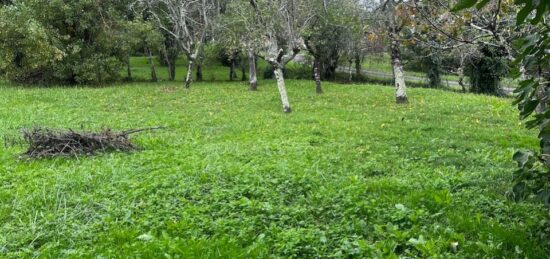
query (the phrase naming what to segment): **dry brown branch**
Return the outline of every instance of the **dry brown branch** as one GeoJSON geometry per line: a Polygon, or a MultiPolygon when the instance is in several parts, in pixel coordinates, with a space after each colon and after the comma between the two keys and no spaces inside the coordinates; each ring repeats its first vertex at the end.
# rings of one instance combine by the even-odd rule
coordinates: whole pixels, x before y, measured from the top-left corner
{"type": "Polygon", "coordinates": [[[23,155],[33,158],[39,158],[61,156],[91,155],[99,153],[111,152],[116,151],[129,152],[137,150],[137,147],[130,142],[129,135],[141,132],[162,129],[161,127],[138,129],[129,130],[121,132],[115,132],[110,129],[104,129],[98,133],[90,132],[77,132],[71,129],[63,131],[37,127],[38,128],[26,129],[22,130],[23,142],[28,145],[27,151],[23,155]]]}

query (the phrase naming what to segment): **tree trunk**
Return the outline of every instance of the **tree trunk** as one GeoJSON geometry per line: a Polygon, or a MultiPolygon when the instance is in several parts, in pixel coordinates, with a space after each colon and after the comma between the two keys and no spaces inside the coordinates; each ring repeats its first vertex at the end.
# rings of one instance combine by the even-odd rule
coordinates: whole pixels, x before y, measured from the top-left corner
{"type": "Polygon", "coordinates": [[[148,47],[147,49],[148,55],[148,60],[150,65],[151,73],[151,80],[152,82],[156,82],[158,81],[155,64],[154,63],[153,56],[151,51],[148,47]]]}
{"type": "Polygon", "coordinates": [[[192,69],[193,71],[194,60],[190,58],[189,58],[187,70],[187,73],[185,81],[185,88],[190,88],[192,83],[192,69]]]}
{"type": "Polygon", "coordinates": [[[130,61],[130,54],[128,54],[126,62],[127,64],[127,78],[128,80],[132,80],[131,62],[130,61]]]}
{"type": "Polygon", "coordinates": [[[230,60],[230,72],[229,77],[230,81],[233,81],[236,77],[235,66],[236,68],[236,61],[234,57],[233,56],[230,60]]]}
{"type": "Polygon", "coordinates": [[[465,93],[466,93],[466,87],[464,83],[464,71],[463,67],[459,67],[457,72],[458,74],[459,79],[458,82],[462,89],[462,92],[465,93]]]}
{"type": "Polygon", "coordinates": [[[396,103],[408,103],[408,99],[406,93],[406,87],[403,67],[401,58],[400,45],[398,38],[399,37],[396,32],[394,28],[390,28],[389,36],[390,40],[391,60],[393,71],[394,79],[394,83],[396,90],[396,103]]]}
{"type": "Polygon", "coordinates": [[[198,63],[197,65],[196,76],[196,80],[199,82],[203,81],[203,75],[202,64],[198,63]]]}
{"type": "Polygon", "coordinates": [[[355,62],[356,78],[357,80],[361,80],[363,79],[362,70],[361,57],[358,55],[356,55],[355,58],[355,62]]]}
{"type": "Polygon", "coordinates": [[[287,93],[283,74],[283,71],[280,66],[278,66],[274,69],[274,73],[277,81],[277,84],[281,99],[283,108],[284,113],[290,113],[292,112],[287,93]]]}
{"type": "Polygon", "coordinates": [[[241,62],[241,81],[243,81],[243,82],[247,80],[246,73],[246,66],[244,61],[241,57],[240,64],[241,62]]]}
{"type": "Polygon", "coordinates": [[[334,80],[336,77],[337,61],[331,59],[327,64],[324,64],[324,74],[325,79],[330,80],[334,80]]]}
{"type": "Polygon", "coordinates": [[[164,46],[163,51],[165,61],[167,66],[169,79],[170,81],[174,81],[175,79],[175,65],[177,58],[177,54],[175,58],[171,58],[168,48],[165,47],[167,46],[164,46]]]}
{"type": "Polygon", "coordinates": [[[174,81],[176,76],[176,65],[175,63],[171,63],[169,66],[170,80],[170,81],[174,81]]]}
{"type": "Polygon", "coordinates": [[[353,73],[352,66],[353,62],[350,58],[348,61],[349,64],[348,69],[349,74],[348,77],[348,82],[350,82],[351,83],[353,79],[353,73]]]}
{"type": "Polygon", "coordinates": [[[257,80],[256,61],[256,56],[254,52],[250,51],[249,54],[249,70],[250,80],[249,78],[250,85],[249,87],[250,91],[257,91],[257,80]]]}
{"type": "Polygon", "coordinates": [[[167,65],[169,79],[170,81],[174,81],[175,79],[175,66],[171,60],[170,59],[168,55],[167,51],[164,51],[165,55],[165,61],[167,65]]]}
{"type": "Polygon", "coordinates": [[[314,59],[314,72],[314,78],[316,86],[316,93],[318,94],[322,94],[323,92],[321,85],[321,62],[319,57],[317,55],[314,59]]]}

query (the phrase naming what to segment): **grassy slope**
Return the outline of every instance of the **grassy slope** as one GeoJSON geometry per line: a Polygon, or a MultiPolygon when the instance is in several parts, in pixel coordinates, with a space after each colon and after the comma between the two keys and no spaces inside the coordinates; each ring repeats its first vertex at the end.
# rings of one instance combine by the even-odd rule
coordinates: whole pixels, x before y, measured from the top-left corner
{"type": "Polygon", "coordinates": [[[102,255],[106,257],[132,255],[144,257],[165,254],[199,257],[262,257],[270,254],[301,257],[350,255],[361,256],[401,255],[406,256],[507,257],[526,256],[540,258],[548,255],[548,212],[538,205],[510,202],[504,199],[514,167],[510,157],[516,149],[536,146],[536,139],[520,125],[510,100],[425,89],[410,89],[410,106],[395,106],[392,87],[325,84],[326,95],[316,96],[311,83],[306,81],[288,81],[289,93],[296,113],[283,115],[274,82],[263,81],[259,93],[248,92],[244,83],[196,83],[191,90],[180,89],[181,83],[128,84],[102,88],[30,88],[0,87],[0,133],[16,134],[21,126],[42,125],[59,128],[77,128],[82,125],[95,130],[105,126],[120,130],[160,125],[168,127],[165,131],[141,134],[134,139],[144,150],[134,154],[113,153],[90,158],[19,161],[15,156],[24,150],[19,147],[0,149],[0,257],[102,255]],[[458,254],[451,254],[450,242],[459,242],[458,254]]]}

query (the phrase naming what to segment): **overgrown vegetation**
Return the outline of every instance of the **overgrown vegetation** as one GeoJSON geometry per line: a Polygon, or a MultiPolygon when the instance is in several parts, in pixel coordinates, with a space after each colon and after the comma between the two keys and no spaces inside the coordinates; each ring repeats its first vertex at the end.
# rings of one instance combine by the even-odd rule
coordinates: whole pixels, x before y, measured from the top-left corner
{"type": "Polygon", "coordinates": [[[383,258],[433,257],[438,258],[543,258],[550,254],[550,213],[550,195],[549,26],[550,1],[533,0],[454,0],[450,1],[352,0],[131,0],[84,1],[0,0],[0,133],[10,136],[38,124],[45,128],[23,132],[30,149],[6,145],[0,154],[0,258],[40,257],[235,258],[383,258]],[[509,95],[511,90],[500,86],[501,80],[517,75],[516,101],[468,94],[509,95]],[[171,131],[137,136],[130,144],[128,128],[164,125],[171,131]],[[459,89],[463,94],[424,89],[407,90],[411,81],[416,85],[459,89]],[[47,129],[80,127],[97,133],[52,131],[47,129]],[[353,85],[358,81],[391,83],[394,89],[376,85],[353,85]],[[47,161],[17,159],[22,152],[32,157],[48,157],[47,161]],[[527,130],[517,119],[510,104],[517,105],[527,130]],[[116,150],[130,151],[143,146],[143,152],[103,152],[116,150]],[[377,71],[362,71],[364,65],[377,67],[377,71]],[[322,78],[347,84],[322,83],[322,78]],[[520,168],[512,174],[513,158],[520,168]],[[533,149],[539,142],[540,151],[516,151],[533,149]],[[372,55],[386,63],[369,61],[372,55]]]}
{"type": "Polygon", "coordinates": [[[1,87],[0,130],[1,134],[17,134],[21,126],[42,125],[47,127],[66,128],[85,126],[93,131],[109,124],[114,130],[161,125],[171,130],[139,134],[134,140],[144,151],[132,154],[114,153],[88,158],[20,162],[14,156],[25,150],[17,147],[0,150],[0,257],[155,257],[159,255],[217,258],[350,256],[355,257],[413,256],[470,257],[517,257],[544,258],[549,252],[548,233],[550,219],[546,209],[537,203],[516,203],[504,198],[510,187],[512,155],[516,149],[536,146],[536,139],[518,124],[510,100],[427,89],[411,89],[409,106],[395,107],[392,87],[324,84],[325,95],[317,96],[310,81],[289,81],[288,86],[296,112],[289,117],[279,111],[275,82],[261,81],[258,92],[247,92],[248,83],[197,83],[192,91],[182,89],[181,81],[172,83],[118,85],[104,88],[37,88],[1,87]]]}
{"type": "Polygon", "coordinates": [[[471,84],[471,91],[475,93],[498,95],[502,95],[501,90],[501,80],[508,72],[508,66],[505,59],[503,57],[502,50],[492,47],[483,46],[480,51],[483,55],[473,57],[468,67],[468,72],[471,84]]]}
{"type": "MultiPolygon", "coordinates": [[[[548,89],[550,75],[548,71],[548,64],[550,45],[549,36],[550,30],[545,22],[550,12],[550,2],[546,1],[523,0],[515,2],[515,7],[519,9],[515,20],[517,30],[531,33],[516,40],[514,46],[519,53],[513,63],[515,76],[521,80],[520,86],[515,92],[517,96],[515,103],[518,107],[521,120],[530,119],[526,124],[529,129],[538,129],[540,151],[519,151],[513,156],[519,168],[514,175],[515,184],[511,196],[518,201],[529,198],[536,198],[543,201],[546,205],[550,206],[550,131],[549,87],[548,89]]],[[[488,1],[470,1],[462,0],[458,9],[471,7],[475,5],[478,9],[486,5],[488,1]]]]}
{"type": "Polygon", "coordinates": [[[128,54],[129,44],[122,24],[117,22],[124,15],[129,1],[111,1],[109,5],[95,3],[91,1],[44,1],[26,0],[9,3],[0,3],[0,72],[12,81],[23,83],[60,83],[71,84],[82,83],[93,84],[109,82],[118,79],[118,73],[128,54]]]}

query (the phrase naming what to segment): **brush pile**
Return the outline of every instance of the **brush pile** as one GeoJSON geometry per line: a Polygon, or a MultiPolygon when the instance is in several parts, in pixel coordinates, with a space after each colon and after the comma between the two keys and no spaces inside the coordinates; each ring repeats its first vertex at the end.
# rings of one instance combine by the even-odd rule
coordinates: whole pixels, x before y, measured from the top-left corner
{"type": "Polygon", "coordinates": [[[148,130],[156,129],[156,128],[133,130],[121,132],[114,132],[110,129],[105,129],[98,133],[88,132],[77,132],[70,129],[66,131],[61,131],[44,128],[23,129],[23,142],[28,144],[28,148],[24,155],[33,158],[39,158],[61,156],[92,155],[98,153],[102,153],[116,151],[129,152],[134,151],[138,148],[130,142],[129,136],[135,133],[148,130]]]}

